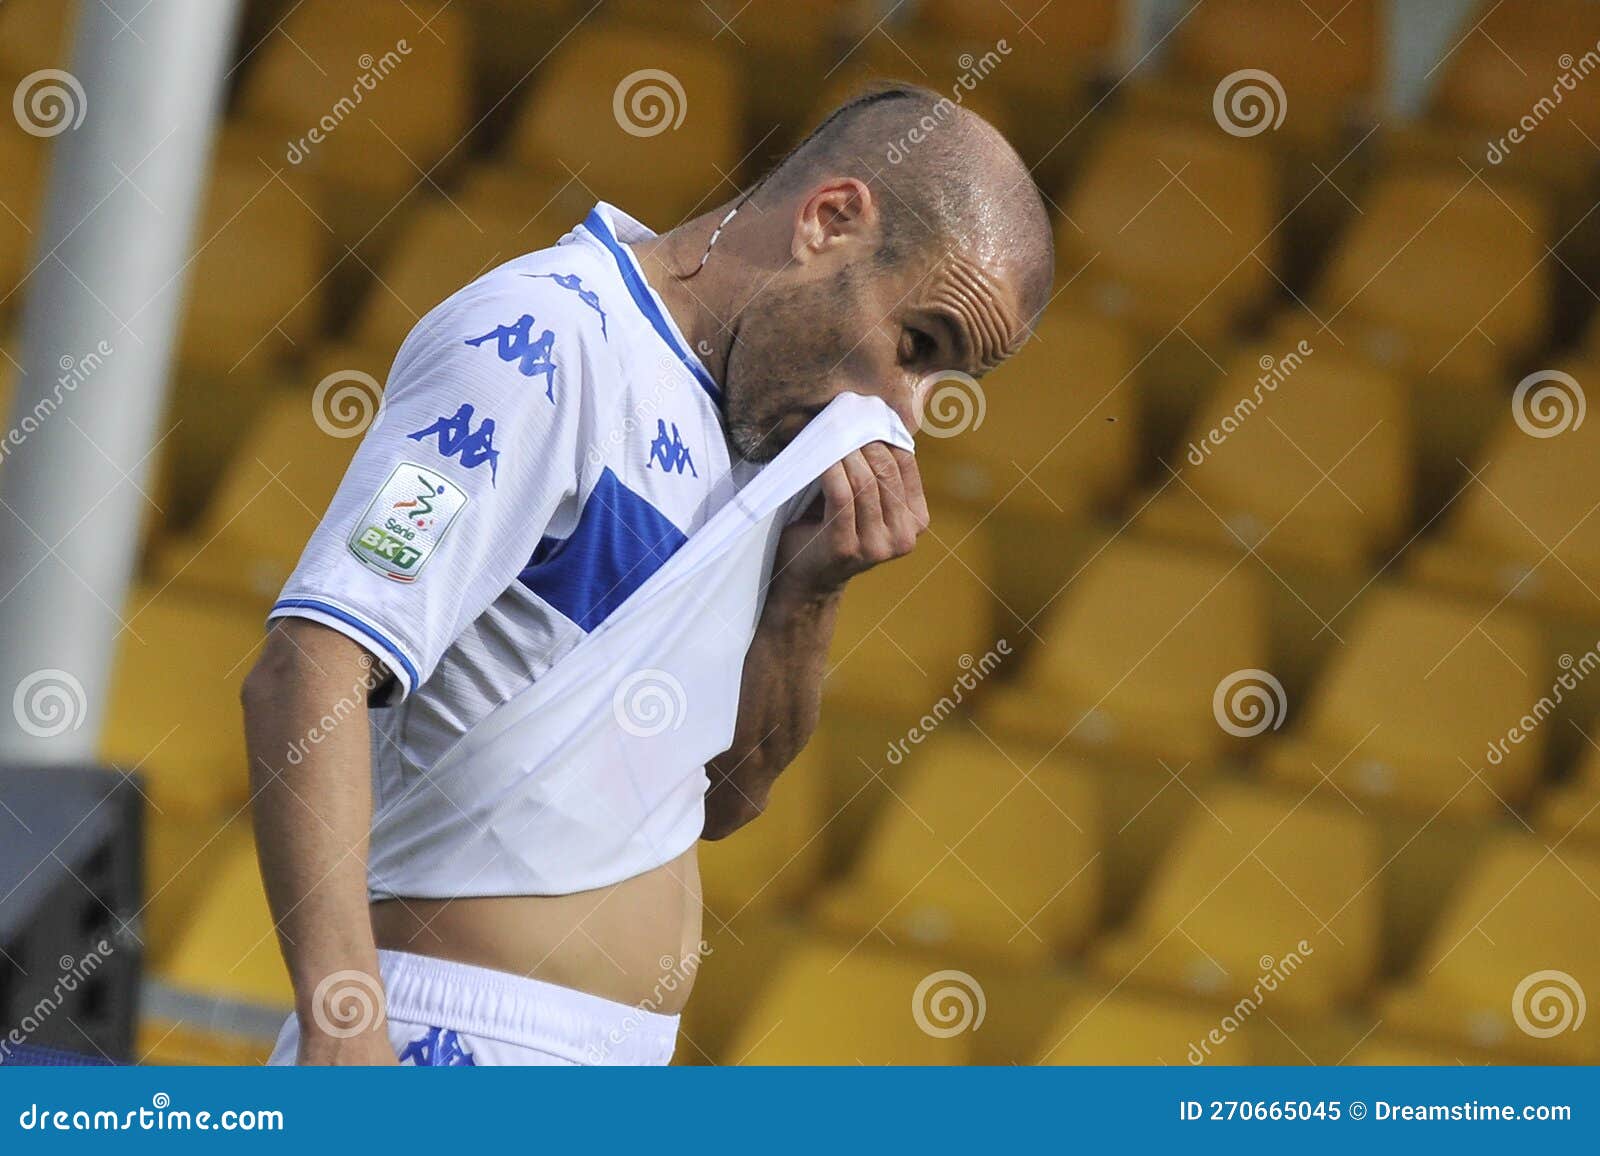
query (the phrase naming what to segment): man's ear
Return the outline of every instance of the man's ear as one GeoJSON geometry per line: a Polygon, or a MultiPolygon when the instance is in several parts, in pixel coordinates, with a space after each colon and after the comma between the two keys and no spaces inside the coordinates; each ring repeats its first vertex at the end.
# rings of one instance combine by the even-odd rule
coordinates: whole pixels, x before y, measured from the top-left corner
{"type": "Polygon", "coordinates": [[[858,244],[872,239],[878,227],[878,213],[872,192],[865,182],[853,177],[838,177],[829,179],[814,187],[797,207],[792,242],[792,258],[801,264],[847,244],[858,244]]]}

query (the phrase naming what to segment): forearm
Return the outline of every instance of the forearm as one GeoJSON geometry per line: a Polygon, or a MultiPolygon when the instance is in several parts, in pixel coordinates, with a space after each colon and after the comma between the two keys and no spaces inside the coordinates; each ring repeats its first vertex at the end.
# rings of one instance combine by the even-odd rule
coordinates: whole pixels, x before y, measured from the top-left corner
{"type": "Polygon", "coordinates": [[[366,1000],[376,1010],[369,1030],[384,1031],[378,961],[368,912],[366,866],[371,814],[370,756],[366,690],[372,679],[370,660],[353,675],[350,669],[282,645],[270,649],[247,683],[244,697],[246,734],[252,772],[254,830],[266,892],[294,989],[302,1034],[310,1048],[346,1038],[350,1008],[366,1000]],[[323,982],[340,972],[356,973],[337,981],[323,982]],[[341,719],[331,730],[322,728],[328,718],[341,719]]]}
{"type": "Polygon", "coordinates": [[[721,839],[756,818],[764,808],[774,781],[811,738],[820,716],[821,690],[840,594],[804,595],[775,588],[765,607],[743,668],[739,714],[732,746],[707,766],[710,785],[706,799],[705,839],[721,839]]]}

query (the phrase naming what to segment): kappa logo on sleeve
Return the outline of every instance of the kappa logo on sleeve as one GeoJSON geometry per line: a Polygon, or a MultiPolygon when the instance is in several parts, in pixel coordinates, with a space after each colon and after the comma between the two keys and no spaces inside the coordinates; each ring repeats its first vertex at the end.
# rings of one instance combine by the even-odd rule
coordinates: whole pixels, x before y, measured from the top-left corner
{"type": "Polygon", "coordinates": [[[522,375],[532,377],[541,373],[545,379],[547,399],[554,404],[553,377],[558,367],[553,360],[555,338],[552,330],[544,329],[536,339],[533,335],[534,317],[525,313],[513,324],[503,324],[478,337],[466,339],[464,344],[476,348],[493,340],[496,353],[502,361],[516,364],[522,375]]]}
{"type": "Polygon", "coordinates": [[[393,581],[412,583],[469,501],[467,494],[440,474],[412,463],[403,463],[394,470],[356,527],[348,543],[350,551],[362,564],[393,581]]]}

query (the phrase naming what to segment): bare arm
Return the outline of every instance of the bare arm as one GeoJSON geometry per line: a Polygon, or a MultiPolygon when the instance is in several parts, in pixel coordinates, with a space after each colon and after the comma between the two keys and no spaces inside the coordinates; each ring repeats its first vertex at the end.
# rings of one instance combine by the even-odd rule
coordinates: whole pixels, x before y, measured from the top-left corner
{"type": "Polygon", "coordinates": [[[387,677],[386,671],[359,644],[310,620],[289,619],[276,622],[242,692],[252,778],[253,818],[259,860],[281,947],[294,985],[301,1036],[300,1063],[393,1064],[396,1058],[389,1045],[377,953],[368,910],[366,864],[372,810],[367,693],[387,677]]]}
{"type": "Polygon", "coordinates": [[[748,823],[763,811],[774,781],[810,738],[820,715],[821,684],[842,590],[849,578],[875,565],[908,554],[928,524],[928,512],[914,458],[905,452],[875,442],[849,455],[823,475],[819,516],[790,525],[781,538],[768,599],[743,668],[739,713],[732,747],[709,764],[704,838],[721,839],[748,823]]]}

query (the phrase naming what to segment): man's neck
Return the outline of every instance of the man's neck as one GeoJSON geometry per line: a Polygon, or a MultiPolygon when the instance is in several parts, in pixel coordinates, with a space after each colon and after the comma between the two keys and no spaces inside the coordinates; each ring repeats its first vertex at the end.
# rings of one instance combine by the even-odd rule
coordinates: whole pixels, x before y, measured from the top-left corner
{"type": "Polygon", "coordinates": [[[727,209],[719,209],[690,221],[660,236],[631,246],[649,285],[659,295],[683,336],[719,385],[724,382],[727,356],[732,340],[732,310],[726,307],[725,279],[719,276],[720,270],[699,265],[710,237],[727,209]]]}

